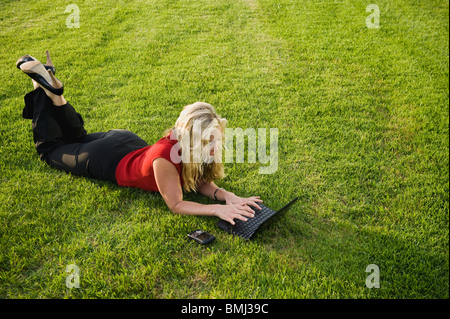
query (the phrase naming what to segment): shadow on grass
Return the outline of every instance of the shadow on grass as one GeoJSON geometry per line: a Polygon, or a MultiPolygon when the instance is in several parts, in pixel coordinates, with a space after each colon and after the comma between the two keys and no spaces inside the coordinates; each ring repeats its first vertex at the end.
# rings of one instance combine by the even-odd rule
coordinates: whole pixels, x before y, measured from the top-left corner
{"type": "Polygon", "coordinates": [[[448,254],[440,248],[439,243],[434,247],[430,247],[425,243],[416,241],[412,238],[403,237],[393,230],[367,225],[361,226],[353,224],[345,220],[327,220],[311,213],[296,211],[258,233],[253,240],[255,244],[262,245],[278,253],[287,255],[294,259],[303,259],[309,267],[317,268],[328,277],[341,283],[333,287],[339,297],[350,298],[356,297],[383,298],[448,298],[449,267],[448,254]],[[380,288],[374,288],[370,289],[366,287],[366,278],[372,273],[364,271],[369,264],[376,264],[380,270],[380,288]],[[360,294],[356,295],[347,295],[351,286],[359,288],[360,294]]]}

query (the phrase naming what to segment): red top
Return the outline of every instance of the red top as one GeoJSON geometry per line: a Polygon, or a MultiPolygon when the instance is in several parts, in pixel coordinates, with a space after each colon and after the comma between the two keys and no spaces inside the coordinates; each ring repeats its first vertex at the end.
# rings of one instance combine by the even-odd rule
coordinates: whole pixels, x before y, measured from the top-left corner
{"type": "Polygon", "coordinates": [[[158,158],[164,158],[174,165],[180,175],[181,184],[183,184],[181,177],[181,163],[174,163],[170,157],[170,152],[172,148],[179,141],[175,140],[171,140],[168,136],[162,138],[153,145],[142,148],[127,154],[119,163],[115,171],[115,175],[117,182],[120,186],[135,187],[148,191],[157,192],[159,191],[156,183],[153,168],[153,161],[158,158]]]}

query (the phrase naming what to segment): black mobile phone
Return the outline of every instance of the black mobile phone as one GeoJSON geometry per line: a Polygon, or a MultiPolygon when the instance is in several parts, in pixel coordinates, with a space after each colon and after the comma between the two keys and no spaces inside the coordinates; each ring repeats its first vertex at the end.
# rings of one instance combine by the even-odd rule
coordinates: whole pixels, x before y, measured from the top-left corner
{"type": "Polygon", "coordinates": [[[207,244],[211,242],[215,239],[215,236],[201,230],[196,230],[194,231],[188,235],[188,237],[194,240],[203,245],[207,244]]]}

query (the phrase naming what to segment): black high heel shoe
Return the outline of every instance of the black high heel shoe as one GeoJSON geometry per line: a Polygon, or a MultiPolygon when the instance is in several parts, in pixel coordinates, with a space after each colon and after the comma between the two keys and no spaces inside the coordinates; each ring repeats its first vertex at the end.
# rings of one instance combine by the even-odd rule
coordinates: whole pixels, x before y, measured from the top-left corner
{"type": "Polygon", "coordinates": [[[46,51],[47,57],[47,63],[48,64],[44,65],[33,57],[29,55],[25,55],[19,58],[16,63],[17,68],[21,70],[29,76],[45,89],[56,95],[63,95],[63,86],[62,82],[57,79],[54,75],[56,73],[56,69],[53,64],[49,55],[49,51],[46,51]]]}

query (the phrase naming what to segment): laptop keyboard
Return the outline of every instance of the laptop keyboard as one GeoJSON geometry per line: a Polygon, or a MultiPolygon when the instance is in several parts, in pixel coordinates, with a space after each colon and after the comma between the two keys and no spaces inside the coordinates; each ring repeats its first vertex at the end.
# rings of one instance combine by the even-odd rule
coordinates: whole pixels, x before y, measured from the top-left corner
{"type": "Polygon", "coordinates": [[[218,221],[218,226],[230,234],[237,235],[245,239],[249,239],[263,223],[277,213],[277,212],[261,204],[257,204],[263,209],[259,210],[257,208],[250,206],[255,212],[255,216],[252,218],[250,218],[246,221],[235,219],[235,225],[231,225],[231,224],[223,220],[218,221]]]}

